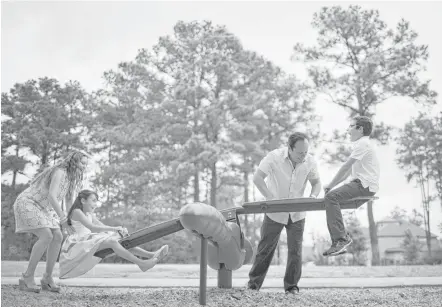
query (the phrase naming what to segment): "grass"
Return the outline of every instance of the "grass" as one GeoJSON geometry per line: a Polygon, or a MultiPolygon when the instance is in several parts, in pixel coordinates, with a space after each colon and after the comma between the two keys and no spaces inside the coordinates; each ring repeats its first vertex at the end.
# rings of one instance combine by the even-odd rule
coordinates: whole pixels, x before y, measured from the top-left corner
{"type": "MultiPolygon", "coordinates": [[[[308,265],[303,267],[302,278],[322,278],[333,277],[338,278],[361,277],[369,278],[372,277],[437,277],[442,276],[442,265],[432,266],[428,265],[418,266],[387,266],[365,267],[333,266],[314,266],[308,265]]],[[[132,264],[99,264],[95,268],[81,277],[99,278],[97,277],[110,278],[144,278],[146,274],[139,274],[138,268],[132,264]]],[[[199,264],[159,264],[148,272],[149,278],[199,278],[199,264]]],[[[20,276],[21,272],[24,272],[28,262],[2,261],[2,277],[13,277],[20,276]]],[[[284,275],[285,269],[285,265],[273,266],[268,271],[267,278],[278,278],[284,275]]],[[[245,265],[239,269],[233,272],[234,277],[247,277],[251,266],[245,265]]],[[[41,276],[44,271],[45,264],[42,262],[37,266],[36,276],[41,276]]],[[[218,272],[209,268],[208,273],[208,278],[216,278],[218,272]]],[[[58,277],[59,271],[57,262],[54,272],[54,276],[58,277]]]]}
{"type": "MultiPolygon", "coordinates": [[[[293,307],[300,306],[325,306],[329,307],[346,306],[398,306],[402,307],[409,306],[441,306],[441,287],[409,287],[407,288],[353,289],[303,289],[298,296],[286,295],[282,292],[259,292],[242,289],[230,289],[226,290],[215,288],[210,288],[207,293],[207,306],[245,307],[266,306],[278,307],[289,306],[293,307]]],[[[119,288],[115,289],[97,288],[77,288],[73,287],[63,288],[60,294],[44,292],[37,294],[19,291],[17,286],[2,286],[2,306],[15,307],[23,306],[34,307],[52,306],[57,307],[75,307],[79,306],[96,307],[103,306],[110,307],[157,306],[186,307],[200,306],[198,302],[198,290],[181,288],[175,289],[131,289],[119,288]]]]}

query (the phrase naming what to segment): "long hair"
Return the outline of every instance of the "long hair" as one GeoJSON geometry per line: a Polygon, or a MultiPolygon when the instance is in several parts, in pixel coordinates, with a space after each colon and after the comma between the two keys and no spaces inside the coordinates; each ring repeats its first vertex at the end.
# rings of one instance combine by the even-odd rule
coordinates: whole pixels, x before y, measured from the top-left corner
{"type": "Polygon", "coordinates": [[[98,196],[97,193],[91,190],[83,190],[81,191],[80,191],[73,204],[69,210],[67,217],[67,223],[70,227],[72,225],[72,221],[71,220],[73,212],[76,209],[80,209],[82,212],[83,210],[83,206],[82,199],[87,200],[91,195],[95,195],[98,200],[98,196]]]}
{"type": "Polygon", "coordinates": [[[53,174],[56,169],[66,169],[69,184],[68,186],[67,197],[72,198],[75,192],[80,190],[82,186],[82,182],[84,177],[84,170],[80,169],[79,165],[82,158],[87,157],[87,158],[91,157],[87,154],[79,151],[74,151],[70,153],[66,157],[54,165],[49,167],[44,170],[39,174],[31,181],[30,185],[38,184],[43,180],[49,187],[53,174]]]}

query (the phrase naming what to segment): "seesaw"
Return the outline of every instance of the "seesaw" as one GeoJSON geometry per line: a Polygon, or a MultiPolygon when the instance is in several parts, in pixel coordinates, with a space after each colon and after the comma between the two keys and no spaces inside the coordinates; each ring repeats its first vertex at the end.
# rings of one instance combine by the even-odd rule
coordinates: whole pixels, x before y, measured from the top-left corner
{"type": "MultiPolygon", "coordinates": [[[[129,249],[184,229],[190,230],[201,239],[199,304],[206,305],[207,273],[207,265],[218,271],[218,288],[232,288],[232,271],[237,269],[251,260],[253,256],[253,250],[249,241],[244,237],[240,227],[238,215],[245,214],[310,211],[325,210],[324,199],[303,198],[281,199],[269,201],[261,201],[244,203],[241,207],[235,207],[219,211],[213,207],[200,203],[192,203],[185,206],[180,210],[180,218],[164,222],[135,232],[120,240],[121,245],[129,249]]],[[[378,197],[358,197],[346,201],[340,204],[341,209],[356,209],[369,200],[374,200],[378,197]]],[[[97,252],[95,256],[102,258],[114,253],[110,248],[97,252]]]]}

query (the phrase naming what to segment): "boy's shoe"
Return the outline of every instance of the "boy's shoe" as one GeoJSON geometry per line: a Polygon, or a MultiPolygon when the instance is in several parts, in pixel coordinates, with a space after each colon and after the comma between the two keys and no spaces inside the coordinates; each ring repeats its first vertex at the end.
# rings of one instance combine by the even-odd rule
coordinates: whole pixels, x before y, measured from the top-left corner
{"type": "Polygon", "coordinates": [[[352,242],[352,240],[349,235],[346,235],[346,237],[342,239],[339,239],[335,242],[332,245],[327,251],[322,254],[325,256],[336,256],[345,253],[347,248],[352,242]]]}
{"type": "Polygon", "coordinates": [[[332,240],[332,244],[330,248],[329,249],[324,251],[322,254],[324,256],[329,256],[329,251],[335,248],[337,243],[337,241],[336,240],[332,240]]]}

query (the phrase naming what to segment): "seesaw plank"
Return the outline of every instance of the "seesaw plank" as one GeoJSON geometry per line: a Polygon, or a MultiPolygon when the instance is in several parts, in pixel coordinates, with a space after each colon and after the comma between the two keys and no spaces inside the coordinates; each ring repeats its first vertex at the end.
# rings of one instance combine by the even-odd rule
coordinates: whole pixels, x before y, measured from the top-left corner
{"type": "MultiPolygon", "coordinates": [[[[236,221],[236,214],[253,214],[260,213],[283,212],[314,211],[325,210],[323,199],[303,198],[296,198],[294,199],[283,199],[268,201],[261,201],[244,203],[242,207],[237,207],[221,210],[221,212],[227,221],[236,221]]],[[[120,243],[127,249],[129,249],[174,233],[184,229],[180,222],[179,217],[156,225],[139,230],[120,240],[120,243]]],[[[341,204],[341,209],[356,209],[369,200],[374,200],[378,197],[359,197],[347,201],[341,204]]],[[[103,258],[114,253],[110,248],[96,252],[94,256],[103,258]]]]}
{"type": "MultiPolygon", "coordinates": [[[[171,220],[161,223],[139,230],[120,240],[120,243],[127,249],[129,249],[140,245],[160,238],[184,229],[180,222],[179,218],[171,220]]],[[[112,249],[105,249],[97,252],[94,256],[98,257],[103,258],[113,253],[112,249]]]]}
{"type": "MultiPolygon", "coordinates": [[[[315,211],[321,210],[325,210],[325,205],[323,197],[318,199],[312,198],[294,198],[292,199],[282,199],[266,201],[266,200],[261,201],[244,203],[242,206],[244,210],[237,210],[237,214],[265,213],[286,212],[315,211]]],[[[340,203],[341,209],[357,209],[363,204],[368,201],[377,199],[377,197],[358,197],[340,203]]]]}

